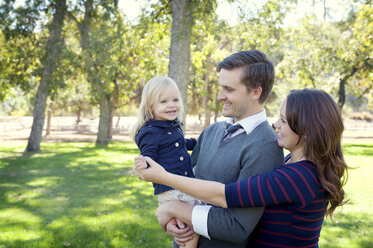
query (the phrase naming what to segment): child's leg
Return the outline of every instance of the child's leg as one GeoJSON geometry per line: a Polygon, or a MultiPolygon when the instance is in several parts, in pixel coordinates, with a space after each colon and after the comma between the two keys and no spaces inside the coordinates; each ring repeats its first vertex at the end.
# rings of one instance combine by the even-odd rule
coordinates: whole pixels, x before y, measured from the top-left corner
{"type": "Polygon", "coordinates": [[[199,234],[194,233],[196,234],[193,235],[193,239],[185,243],[185,247],[188,248],[197,248],[199,238],[199,234]]]}
{"type": "MultiPolygon", "coordinates": [[[[179,191],[175,190],[171,190],[167,191],[157,195],[158,197],[158,203],[159,205],[164,203],[170,200],[178,200],[189,204],[193,206],[202,204],[202,202],[191,197],[179,191]]],[[[195,233],[193,236],[193,239],[187,242],[185,242],[185,247],[188,248],[197,248],[199,237],[200,235],[195,233]]]]}

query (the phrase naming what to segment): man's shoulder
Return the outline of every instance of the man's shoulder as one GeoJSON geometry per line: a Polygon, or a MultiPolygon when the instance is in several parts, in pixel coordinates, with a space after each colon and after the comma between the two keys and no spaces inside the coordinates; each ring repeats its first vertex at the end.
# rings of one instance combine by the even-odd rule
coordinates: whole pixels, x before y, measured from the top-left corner
{"type": "Polygon", "coordinates": [[[277,142],[277,136],[275,132],[271,126],[269,124],[267,120],[260,124],[251,132],[251,136],[255,138],[265,139],[276,140],[277,142]]]}
{"type": "Polygon", "coordinates": [[[225,121],[218,121],[220,122],[216,122],[210,125],[203,130],[203,132],[212,132],[219,129],[224,128],[224,125],[225,121]]]}

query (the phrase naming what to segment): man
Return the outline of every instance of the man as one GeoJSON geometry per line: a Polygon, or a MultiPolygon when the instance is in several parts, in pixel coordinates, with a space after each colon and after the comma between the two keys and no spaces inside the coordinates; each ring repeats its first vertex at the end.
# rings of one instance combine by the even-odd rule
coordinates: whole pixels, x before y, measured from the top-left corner
{"type": "MultiPolygon", "coordinates": [[[[240,179],[269,171],[283,163],[283,153],[277,144],[277,137],[266,119],[264,104],[272,89],[274,81],[274,66],[267,58],[265,54],[256,50],[249,50],[233,54],[224,59],[218,66],[220,90],[218,98],[223,104],[222,114],[229,119],[225,122],[218,122],[206,128],[201,134],[192,154],[192,166],[194,166],[196,178],[218,181],[225,184],[234,182],[240,179]],[[239,128],[226,135],[225,128],[230,124],[239,128]]],[[[197,246],[201,248],[210,247],[247,247],[251,232],[253,231],[265,208],[225,209],[208,205],[192,207],[191,221],[194,231],[201,235],[197,246]]],[[[167,225],[167,232],[174,237],[179,245],[189,239],[190,231],[186,228],[181,230],[174,220],[167,225]]],[[[185,214],[178,211],[179,215],[185,214]]]]}

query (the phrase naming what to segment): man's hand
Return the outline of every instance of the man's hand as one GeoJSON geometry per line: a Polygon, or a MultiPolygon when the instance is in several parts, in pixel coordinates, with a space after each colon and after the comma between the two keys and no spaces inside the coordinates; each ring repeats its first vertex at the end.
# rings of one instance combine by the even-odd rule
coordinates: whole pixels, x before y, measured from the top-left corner
{"type": "Polygon", "coordinates": [[[181,247],[184,247],[186,242],[191,240],[194,233],[194,232],[191,228],[181,221],[177,219],[173,218],[172,218],[168,224],[166,226],[166,230],[169,235],[173,237],[175,242],[181,247]]]}
{"type": "Polygon", "coordinates": [[[166,230],[166,226],[171,220],[174,216],[173,217],[171,213],[172,209],[172,202],[174,201],[168,201],[158,206],[157,210],[155,215],[156,215],[158,221],[163,230],[167,231],[166,230]]]}

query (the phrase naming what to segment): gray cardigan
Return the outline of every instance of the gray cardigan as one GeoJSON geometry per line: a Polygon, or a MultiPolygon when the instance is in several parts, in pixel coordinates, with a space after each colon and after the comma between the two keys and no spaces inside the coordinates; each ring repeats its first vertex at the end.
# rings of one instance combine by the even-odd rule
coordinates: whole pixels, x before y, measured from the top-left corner
{"type": "MultiPolygon", "coordinates": [[[[258,126],[248,135],[244,132],[223,142],[224,122],[219,122],[212,125],[207,128],[202,132],[194,149],[192,155],[192,166],[195,166],[195,177],[201,179],[218,181],[225,184],[231,183],[243,178],[270,171],[275,167],[283,164],[283,150],[277,146],[277,137],[270,125],[265,121],[258,126]]],[[[264,210],[264,207],[256,208],[226,209],[218,207],[212,207],[209,212],[208,217],[208,231],[211,241],[201,235],[198,246],[199,248],[212,247],[247,247],[249,237],[259,220],[264,210]]]]}

